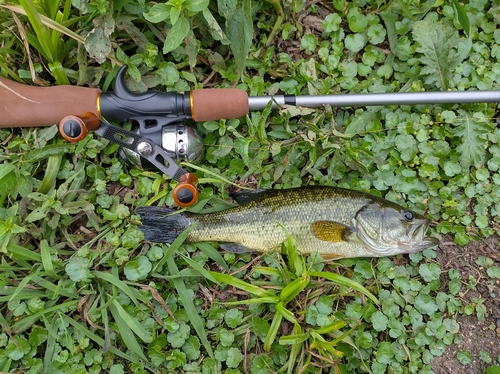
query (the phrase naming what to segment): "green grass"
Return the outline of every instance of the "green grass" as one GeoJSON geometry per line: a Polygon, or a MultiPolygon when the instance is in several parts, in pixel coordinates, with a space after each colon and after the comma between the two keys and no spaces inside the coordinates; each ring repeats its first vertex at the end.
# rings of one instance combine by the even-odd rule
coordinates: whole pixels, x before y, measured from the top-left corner
{"type": "MultiPolygon", "coordinates": [[[[157,172],[134,169],[120,162],[116,146],[92,135],[77,145],[62,142],[55,127],[32,129],[0,129],[0,309],[0,371],[110,373],[136,372],[241,373],[301,372],[306,373],[431,373],[430,361],[458,339],[458,314],[485,316],[481,302],[463,306],[459,294],[467,287],[456,270],[441,271],[434,250],[397,258],[343,260],[325,264],[319,256],[300,257],[292,243],[285,243],[287,255],[272,253],[262,256],[219,253],[216,243],[157,245],[143,242],[134,208],[148,204],[171,205],[174,182],[157,172]]],[[[334,2],[305,5],[299,0],[288,3],[243,0],[146,2],[133,0],[53,1],[24,0],[0,5],[0,74],[18,81],[98,86],[110,90],[119,63],[129,64],[128,86],[137,92],[151,89],[183,91],[204,86],[240,87],[252,95],[280,93],[301,95],[452,90],[497,90],[500,82],[498,8],[493,1],[389,1],[334,2]]],[[[193,124],[204,139],[206,153],[201,165],[184,165],[200,178],[200,204],[193,209],[210,211],[227,207],[228,190],[235,186],[255,188],[286,188],[309,184],[334,185],[382,195],[436,220],[435,235],[450,234],[459,245],[497,233],[500,214],[499,196],[500,132],[495,124],[495,104],[469,104],[331,109],[288,108],[251,113],[246,118],[193,124]]],[[[499,277],[498,266],[481,259],[491,282],[499,277]]],[[[497,372],[500,361],[483,354],[489,373],[497,372]]],[[[458,359],[466,364],[471,355],[464,351],[458,359]]]]}

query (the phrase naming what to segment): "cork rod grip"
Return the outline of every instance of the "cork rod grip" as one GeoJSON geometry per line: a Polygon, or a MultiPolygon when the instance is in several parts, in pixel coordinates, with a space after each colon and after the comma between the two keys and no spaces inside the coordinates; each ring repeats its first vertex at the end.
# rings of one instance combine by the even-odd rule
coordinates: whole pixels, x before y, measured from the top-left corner
{"type": "Polygon", "coordinates": [[[70,114],[92,112],[98,115],[98,101],[100,93],[99,89],[71,86],[36,87],[22,84],[0,77],[0,128],[13,127],[27,127],[48,126],[59,123],[62,118],[70,114]]]}
{"type": "Polygon", "coordinates": [[[198,122],[225,119],[230,119],[239,118],[244,116],[249,112],[248,95],[244,90],[232,88],[216,88],[214,89],[207,89],[193,90],[191,93],[191,109],[193,119],[198,122]]]}

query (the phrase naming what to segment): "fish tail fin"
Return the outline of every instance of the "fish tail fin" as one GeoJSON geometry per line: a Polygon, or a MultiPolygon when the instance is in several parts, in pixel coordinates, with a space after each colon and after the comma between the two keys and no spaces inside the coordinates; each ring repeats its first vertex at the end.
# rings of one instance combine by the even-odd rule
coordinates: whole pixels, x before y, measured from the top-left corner
{"type": "Polygon", "coordinates": [[[173,209],[164,208],[153,206],[146,206],[144,207],[139,207],[136,211],[141,217],[142,225],[137,228],[144,233],[144,239],[148,241],[160,243],[172,243],[183,231],[189,227],[192,222],[185,214],[179,213],[175,214],[177,211],[173,209]]]}

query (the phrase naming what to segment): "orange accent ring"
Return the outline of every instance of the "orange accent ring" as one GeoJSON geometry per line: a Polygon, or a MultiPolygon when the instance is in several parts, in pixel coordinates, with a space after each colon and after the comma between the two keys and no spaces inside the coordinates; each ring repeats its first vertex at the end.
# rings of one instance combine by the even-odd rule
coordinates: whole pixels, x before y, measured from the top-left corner
{"type": "Polygon", "coordinates": [[[96,98],[96,104],[97,116],[100,118],[102,118],[100,103],[100,100],[101,92],[98,92],[98,94],[96,98]]]}
{"type": "Polygon", "coordinates": [[[190,104],[191,116],[194,121],[196,121],[195,117],[194,116],[194,106],[193,93],[194,92],[190,91],[190,104]]]}

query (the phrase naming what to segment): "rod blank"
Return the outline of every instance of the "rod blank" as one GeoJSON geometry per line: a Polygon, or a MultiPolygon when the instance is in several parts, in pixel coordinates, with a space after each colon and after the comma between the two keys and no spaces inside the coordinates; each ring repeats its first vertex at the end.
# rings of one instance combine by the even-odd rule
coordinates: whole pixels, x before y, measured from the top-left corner
{"type": "Polygon", "coordinates": [[[500,91],[450,91],[448,92],[421,92],[387,93],[349,94],[306,96],[286,96],[282,95],[270,96],[256,96],[248,98],[249,108],[250,111],[260,111],[264,109],[270,101],[273,101],[273,108],[275,109],[283,105],[290,105],[307,107],[312,108],[318,108],[328,105],[335,107],[353,107],[366,106],[389,105],[408,105],[431,104],[475,103],[500,102],[500,91]]]}

